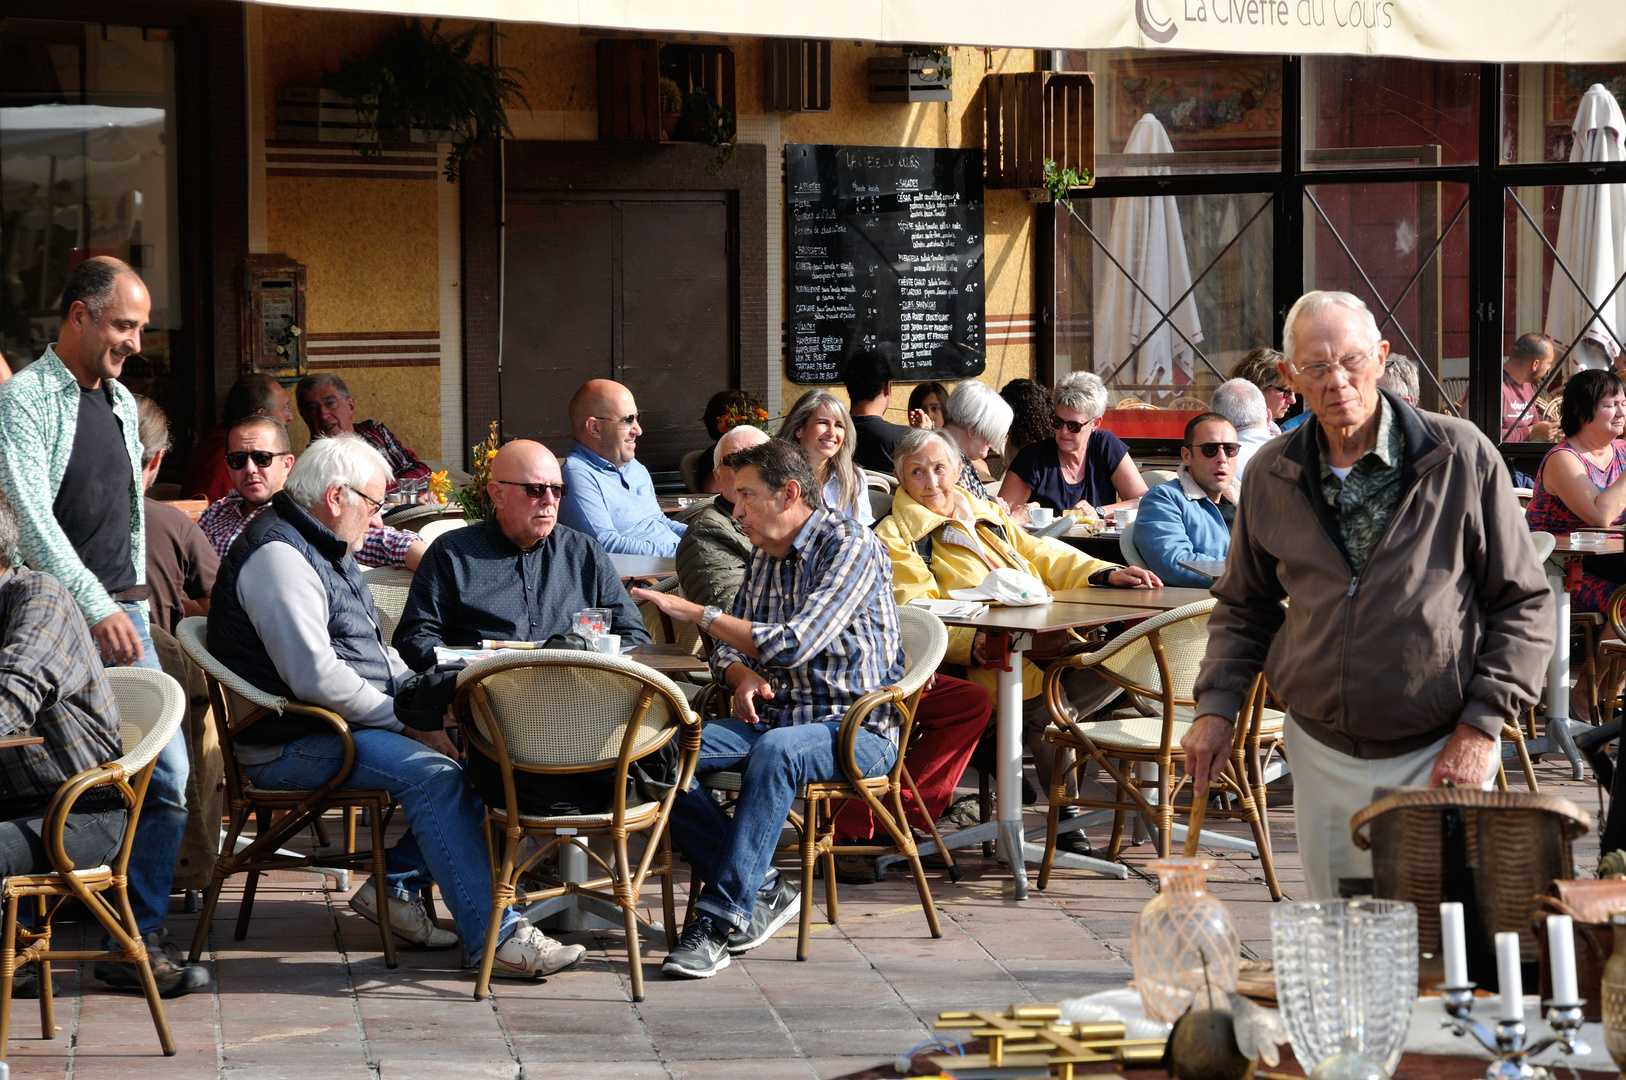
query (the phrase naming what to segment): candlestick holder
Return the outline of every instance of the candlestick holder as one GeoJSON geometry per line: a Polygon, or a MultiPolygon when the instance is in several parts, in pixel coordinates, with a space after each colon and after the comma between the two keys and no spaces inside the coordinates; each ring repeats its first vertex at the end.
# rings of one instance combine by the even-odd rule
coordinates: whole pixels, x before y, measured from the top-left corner
{"type": "Polygon", "coordinates": [[[1474,982],[1455,987],[1439,986],[1442,1006],[1449,1017],[1441,1021],[1441,1027],[1450,1027],[1458,1037],[1471,1035],[1495,1058],[1485,1070],[1486,1080],[1553,1080],[1550,1071],[1544,1066],[1530,1064],[1528,1059],[1556,1045],[1567,1055],[1590,1054],[1590,1046],[1579,1037],[1583,1021],[1584,1000],[1570,1003],[1547,1002],[1547,1018],[1552,1034],[1533,1042],[1527,1042],[1527,1030],[1523,1021],[1497,1020],[1493,1030],[1472,1017],[1474,982]]]}

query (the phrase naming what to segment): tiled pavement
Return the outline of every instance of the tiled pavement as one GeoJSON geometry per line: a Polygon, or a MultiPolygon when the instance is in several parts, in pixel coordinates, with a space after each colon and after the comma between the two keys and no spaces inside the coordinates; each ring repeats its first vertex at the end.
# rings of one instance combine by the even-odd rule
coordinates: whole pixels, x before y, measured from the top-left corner
{"type": "MultiPolygon", "coordinates": [[[[384,969],[376,930],[349,909],[342,894],[325,892],[292,875],[262,883],[247,941],[231,941],[238,891],[228,889],[215,923],[212,990],[165,1003],[179,1055],[164,1059],[140,997],[106,991],[86,972],[58,969],[57,1039],[40,1040],[36,1002],[17,1002],[9,1059],[15,1077],[301,1080],[522,1077],[526,1080],[709,1080],[837,1077],[888,1061],[928,1036],[938,1010],[1058,999],[1122,985],[1128,976],[1128,940],[1133,918],[1153,892],[1150,845],[1128,850],[1131,877],[1117,881],[1061,870],[1049,889],[1020,904],[1011,899],[1009,877],[977,853],[964,858],[965,878],[952,885],[940,871],[930,874],[945,936],[931,940],[907,874],[863,887],[842,887],[839,926],[816,917],[810,961],[795,961],[795,924],[710,981],[667,981],[658,970],[664,946],[645,948],[646,1001],[630,1002],[623,935],[617,930],[562,935],[590,946],[581,968],[530,984],[498,980],[488,1001],[471,1000],[472,973],[457,970],[450,952],[401,951],[398,970],[384,969]]],[[[1214,888],[1236,919],[1246,950],[1268,957],[1270,901],[1254,859],[1215,849],[1214,888]]],[[[1270,815],[1279,875],[1289,898],[1303,895],[1289,808],[1273,808],[1270,815]]],[[[1550,761],[1538,766],[1540,780],[1596,814],[1597,796],[1550,761]]],[[[194,918],[176,913],[170,922],[177,941],[190,941],[194,918]]],[[[1596,864],[1596,843],[1588,837],[1577,853],[1584,867],[1596,864]]],[[[658,911],[658,892],[644,897],[658,911]]]]}

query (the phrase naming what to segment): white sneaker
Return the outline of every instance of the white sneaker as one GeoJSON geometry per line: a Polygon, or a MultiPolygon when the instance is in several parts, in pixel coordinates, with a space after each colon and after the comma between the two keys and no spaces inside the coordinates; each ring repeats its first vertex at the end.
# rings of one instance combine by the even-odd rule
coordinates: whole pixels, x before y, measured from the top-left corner
{"type": "MultiPolygon", "coordinates": [[[[405,901],[392,896],[389,906],[391,926],[395,936],[412,945],[433,949],[445,949],[456,945],[459,939],[457,934],[436,925],[429,917],[420,899],[405,901]]],[[[369,878],[350,898],[349,903],[353,909],[374,924],[378,923],[377,896],[373,879],[369,878]]]]}
{"type": "Polygon", "coordinates": [[[579,944],[567,944],[552,940],[521,917],[514,932],[496,951],[492,975],[510,978],[533,978],[553,973],[571,966],[578,962],[585,953],[585,947],[579,944]]]}

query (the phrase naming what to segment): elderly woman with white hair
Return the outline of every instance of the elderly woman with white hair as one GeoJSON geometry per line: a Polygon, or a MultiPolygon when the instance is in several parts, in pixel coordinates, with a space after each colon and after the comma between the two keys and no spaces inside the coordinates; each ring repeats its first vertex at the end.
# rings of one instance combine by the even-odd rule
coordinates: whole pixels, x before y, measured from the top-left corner
{"type": "MultiPolygon", "coordinates": [[[[1053,591],[1091,586],[1159,587],[1161,582],[1151,571],[1099,561],[1065,544],[1031,537],[998,503],[974,497],[956,482],[961,466],[961,450],[940,432],[913,428],[902,436],[893,454],[899,485],[890,514],[877,523],[876,532],[892,559],[894,597],[900,605],[921,597],[945,599],[951,590],[977,587],[993,568],[1010,568],[1038,579],[1053,591]]],[[[1042,739],[1050,717],[1042,695],[1043,671],[1031,661],[1023,660],[1024,731],[1042,784],[1049,785],[1056,748],[1042,739]]],[[[968,666],[968,679],[993,694],[997,686],[995,672],[987,666],[986,633],[963,627],[950,629],[945,661],[968,666]]],[[[1119,690],[1094,671],[1072,670],[1063,677],[1063,685],[1079,718],[1087,717],[1118,697],[1119,690]]],[[[1079,640],[1070,630],[1043,636],[1037,651],[1061,652],[1079,640]]],[[[1078,854],[1088,850],[1081,833],[1063,833],[1077,838],[1062,845],[1078,854]]]]}
{"type": "Polygon", "coordinates": [[[1033,500],[1059,513],[1074,509],[1089,517],[1135,506],[1148,488],[1122,440],[1098,426],[1107,406],[1107,388],[1100,378],[1088,372],[1075,372],[1062,379],[1054,389],[1053,437],[1023,448],[1011,463],[998,493],[1007,505],[1018,506],[1033,500]]]}
{"type": "Polygon", "coordinates": [[[959,451],[961,464],[958,485],[984,501],[993,497],[986,489],[976,468],[976,462],[985,461],[989,453],[1002,448],[1013,417],[1011,406],[990,386],[974,380],[966,380],[959,384],[944,403],[941,430],[959,451]]]}

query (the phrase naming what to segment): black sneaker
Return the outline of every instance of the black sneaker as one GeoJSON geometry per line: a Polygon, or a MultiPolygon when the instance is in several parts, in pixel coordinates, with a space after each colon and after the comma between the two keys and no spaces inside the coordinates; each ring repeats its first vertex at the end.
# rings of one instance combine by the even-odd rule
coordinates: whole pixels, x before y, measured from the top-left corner
{"type": "MultiPolygon", "coordinates": [[[[161,997],[167,999],[181,996],[208,986],[210,982],[209,972],[204,964],[186,962],[178,946],[155,931],[147,935],[145,941],[149,956],[149,962],[161,997]]],[[[110,988],[141,990],[141,984],[137,974],[131,964],[102,961],[94,966],[94,975],[110,988]]]]}
{"type": "MultiPolygon", "coordinates": [[[[1057,836],[1057,850],[1087,857],[1094,857],[1096,852],[1082,829],[1065,832],[1059,832],[1057,836]]],[[[1081,808],[1074,806],[1061,807],[1059,814],[1059,824],[1081,816],[1081,808]]]]}
{"type": "Polygon", "coordinates": [[[729,933],[714,923],[710,915],[700,913],[684,931],[677,945],[664,962],[661,970],[665,975],[686,978],[709,978],[732,963],[728,948],[729,933]]]}
{"type": "Polygon", "coordinates": [[[743,930],[735,930],[728,934],[727,952],[737,955],[759,947],[799,912],[800,892],[781,872],[769,889],[758,891],[750,924],[743,930]]]}

